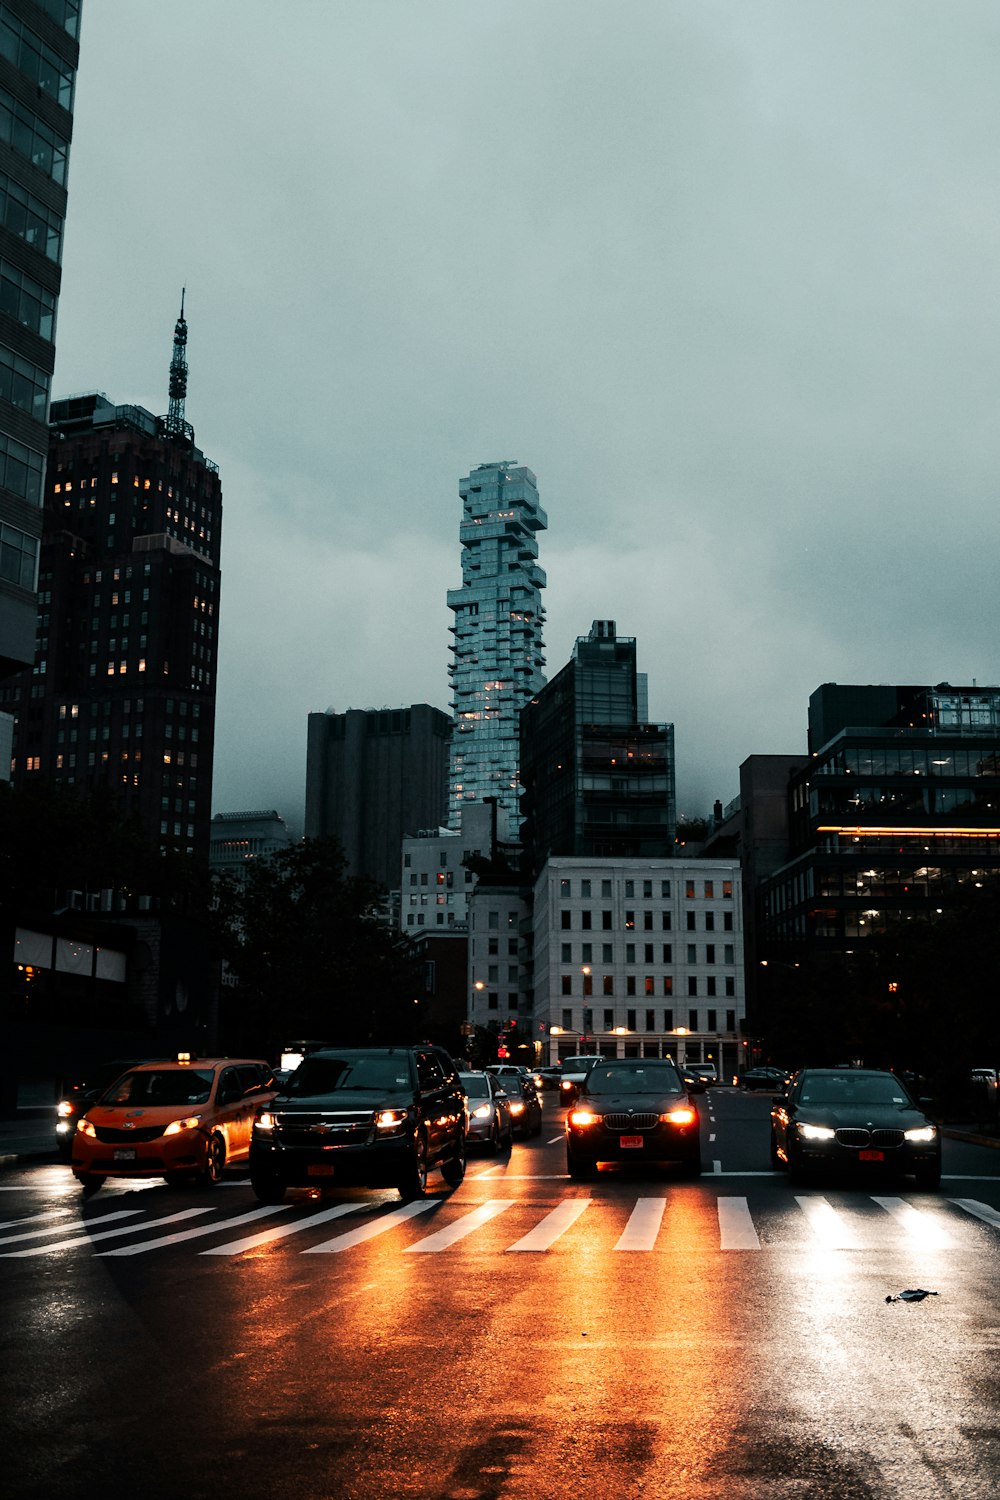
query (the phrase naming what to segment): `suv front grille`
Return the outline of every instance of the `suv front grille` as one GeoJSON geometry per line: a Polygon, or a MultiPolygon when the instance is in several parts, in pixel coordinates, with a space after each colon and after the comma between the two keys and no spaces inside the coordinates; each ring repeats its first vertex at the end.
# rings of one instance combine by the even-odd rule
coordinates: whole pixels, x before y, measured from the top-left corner
{"type": "Polygon", "coordinates": [[[319,1148],[364,1143],[370,1138],[374,1117],[371,1111],[274,1111],[276,1137],[285,1146],[319,1148]]]}
{"type": "Polygon", "coordinates": [[[617,1132],[623,1132],[649,1130],[656,1126],[658,1119],[658,1115],[651,1113],[639,1113],[633,1114],[614,1113],[605,1115],[603,1120],[604,1128],[617,1132]]]}

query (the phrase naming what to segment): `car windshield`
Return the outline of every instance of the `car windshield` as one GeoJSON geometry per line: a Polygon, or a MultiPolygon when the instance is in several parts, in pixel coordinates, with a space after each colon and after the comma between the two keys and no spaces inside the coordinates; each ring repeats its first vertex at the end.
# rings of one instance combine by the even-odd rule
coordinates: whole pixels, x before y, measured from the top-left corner
{"type": "Polygon", "coordinates": [[[410,1090],[412,1085],[408,1055],[388,1056],[344,1053],[339,1055],[313,1054],[304,1059],[284,1088],[283,1093],[290,1096],[311,1096],[343,1091],[365,1091],[390,1092],[410,1090]]]}
{"type": "Polygon", "coordinates": [[[106,1105],[139,1105],[151,1108],[204,1104],[209,1099],[215,1075],[213,1070],[180,1068],[129,1072],[107,1091],[100,1102],[106,1105]]]}
{"type": "Polygon", "coordinates": [[[460,1081],[467,1095],[471,1098],[481,1098],[488,1097],[489,1092],[486,1077],[481,1075],[469,1074],[459,1074],[460,1081]]]}
{"type": "Polygon", "coordinates": [[[831,1105],[852,1104],[903,1106],[912,1104],[901,1083],[890,1075],[854,1075],[846,1073],[816,1074],[803,1079],[799,1096],[799,1103],[831,1105]]]}
{"type": "Polygon", "coordinates": [[[588,1080],[587,1091],[591,1094],[632,1093],[665,1094],[683,1092],[681,1081],[673,1065],[666,1063],[651,1063],[640,1067],[623,1067],[609,1066],[595,1067],[588,1080]]]}
{"type": "Polygon", "coordinates": [[[601,1058],[588,1055],[582,1056],[569,1057],[563,1060],[562,1065],[563,1069],[569,1071],[585,1071],[595,1063],[603,1060],[601,1058]]]}

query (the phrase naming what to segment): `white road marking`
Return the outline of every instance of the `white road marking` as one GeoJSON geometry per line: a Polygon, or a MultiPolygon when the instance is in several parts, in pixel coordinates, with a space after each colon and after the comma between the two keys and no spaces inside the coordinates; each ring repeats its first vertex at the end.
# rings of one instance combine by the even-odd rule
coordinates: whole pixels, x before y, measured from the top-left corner
{"type": "Polygon", "coordinates": [[[720,1233],[720,1250],[754,1249],[759,1250],[761,1245],[750,1215],[746,1197],[720,1197],[717,1201],[717,1208],[720,1233]]]}
{"type": "Polygon", "coordinates": [[[405,1205],[355,1230],[349,1231],[319,1245],[307,1248],[303,1254],[319,1254],[338,1253],[383,1234],[414,1217],[437,1206],[436,1200],[421,1199],[405,1205]]]}
{"type": "Polygon", "coordinates": [[[45,1228],[37,1228],[30,1230],[24,1230],[17,1234],[7,1235],[0,1239],[0,1244],[8,1244],[42,1236],[82,1230],[90,1226],[95,1226],[112,1221],[141,1214],[141,1208],[114,1212],[92,1220],[79,1219],[71,1221],[63,1221],[45,1228]]]}
{"type": "MultiPolygon", "coordinates": [[[[713,1161],[713,1175],[722,1175],[721,1164],[720,1160],[717,1159],[713,1161]]],[[[734,1174],[726,1174],[730,1176],[734,1174]]]]}
{"type": "Polygon", "coordinates": [[[235,1255],[292,1235],[368,1207],[366,1202],[342,1204],[314,1213],[295,1222],[282,1224],[224,1245],[212,1247],[199,1253],[208,1256],[235,1255]]]}
{"type": "Polygon", "coordinates": [[[548,1250],[555,1241],[575,1223],[590,1204],[591,1199],[566,1200],[549,1213],[537,1226],[520,1240],[508,1247],[508,1252],[548,1250]]]}
{"type": "Polygon", "coordinates": [[[143,1254],[169,1244],[174,1244],[205,1236],[256,1221],[266,1216],[288,1211],[291,1205],[284,1204],[259,1207],[229,1220],[224,1220],[163,1236],[151,1241],[121,1247],[108,1252],[101,1252],[102,1258],[113,1256],[132,1256],[143,1254]]]}
{"type": "Polygon", "coordinates": [[[487,1202],[463,1216],[452,1224],[406,1248],[405,1253],[433,1253],[446,1250],[490,1220],[514,1206],[515,1200],[488,1200],[487,1202]]]}
{"type": "MultiPolygon", "coordinates": [[[[3,1252],[3,1258],[26,1257],[89,1245],[108,1238],[135,1233],[173,1223],[213,1211],[210,1207],[199,1207],[184,1210],[162,1218],[146,1222],[140,1225],[131,1224],[72,1239],[63,1240],[51,1245],[40,1246],[16,1251],[3,1252]]],[[[124,1215],[106,1215],[108,1219],[124,1215]]],[[[129,1217],[137,1211],[126,1211],[129,1217]]]]}
{"type": "Polygon", "coordinates": [[[34,1214],[26,1216],[0,1224],[0,1231],[13,1228],[25,1224],[56,1217],[72,1212],[72,1208],[67,1205],[62,1207],[47,1210],[34,1214]]]}
{"type": "Polygon", "coordinates": [[[710,1133],[709,1138],[709,1143],[714,1143],[716,1140],[716,1133],[710,1133]]]}
{"type": "Polygon", "coordinates": [[[808,1196],[795,1199],[806,1218],[812,1232],[826,1249],[863,1249],[862,1241],[849,1228],[841,1214],[831,1206],[825,1198],[820,1196],[808,1196]]]}
{"type": "Polygon", "coordinates": [[[615,1251],[648,1251],[653,1249],[661,1226],[666,1204],[665,1198],[640,1198],[632,1212],[625,1229],[614,1247],[615,1251]]]}
{"type": "Polygon", "coordinates": [[[969,1214],[992,1226],[1000,1228],[1000,1212],[986,1205],[975,1200],[959,1199],[948,1200],[969,1214]]]}
{"type": "Polygon", "coordinates": [[[560,1134],[558,1137],[550,1138],[547,1144],[552,1145],[561,1143],[564,1139],[564,1135],[560,1134]]]}
{"type": "Polygon", "coordinates": [[[932,1213],[918,1209],[898,1198],[873,1196],[873,1200],[893,1216],[903,1227],[909,1237],[923,1249],[954,1248],[955,1242],[932,1213]]]}

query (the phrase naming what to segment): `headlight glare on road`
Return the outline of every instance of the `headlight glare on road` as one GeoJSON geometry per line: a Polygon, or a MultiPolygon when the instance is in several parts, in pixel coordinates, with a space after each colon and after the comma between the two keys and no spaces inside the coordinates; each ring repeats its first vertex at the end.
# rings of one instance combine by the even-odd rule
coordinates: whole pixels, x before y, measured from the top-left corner
{"type": "Polygon", "coordinates": [[[688,1125],[694,1123],[697,1117],[696,1111],[690,1105],[679,1105],[660,1115],[661,1122],[677,1125],[688,1125]]]}
{"type": "Polygon", "coordinates": [[[79,1122],[78,1129],[79,1133],[92,1138],[96,1138],[96,1130],[93,1124],[86,1117],[79,1122]]]}
{"type": "Polygon", "coordinates": [[[570,1123],[578,1127],[588,1127],[599,1123],[600,1117],[589,1110],[583,1108],[572,1111],[569,1117],[570,1123]]]}
{"type": "Polygon", "coordinates": [[[913,1128],[904,1132],[904,1136],[907,1141],[917,1143],[929,1143],[936,1139],[937,1133],[936,1127],[932,1125],[913,1128]]]}
{"type": "Polygon", "coordinates": [[[189,1129],[196,1128],[200,1123],[201,1115],[195,1115],[170,1122],[163,1131],[164,1136],[168,1136],[177,1134],[189,1129]]]}
{"type": "Polygon", "coordinates": [[[800,1135],[806,1140],[833,1140],[836,1132],[832,1128],[801,1122],[797,1122],[797,1129],[800,1135]]]}

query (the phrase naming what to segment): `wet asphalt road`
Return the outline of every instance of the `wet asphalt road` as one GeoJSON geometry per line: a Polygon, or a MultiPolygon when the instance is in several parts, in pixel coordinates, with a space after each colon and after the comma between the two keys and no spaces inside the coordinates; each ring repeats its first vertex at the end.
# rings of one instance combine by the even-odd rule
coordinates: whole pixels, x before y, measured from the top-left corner
{"type": "Polygon", "coordinates": [[[212,1193],[149,1183],[107,1188],[85,1206],[67,1168],[49,1163],[0,1175],[5,1494],[35,1500],[206,1500],[248,1492],[272,1500],[580,1500],[764,1497],[803,1500],[993,1500],[1000,1491],[1000,1151],[946,1141],[941,1192],[918,1193],[910,1183],[833,1181],[794,1189],[768,1165],[768,1099],[719,1088],[702,1099],[705,1176],[695,1184],[652,1172],[603,1172],[594,1184],[569,1183],[554,1102],[540,1141],[516,1145],[510,1157],[473,1159],[464,1185],[450,1195],[435,1175],[429,1202],[402,1211],[395,1194],[350,1191],[261,1210],[237,1172],[212,1193]],[[938,1293],[918,1303],[885,1301],[912,1286],[938,1293]]]}

